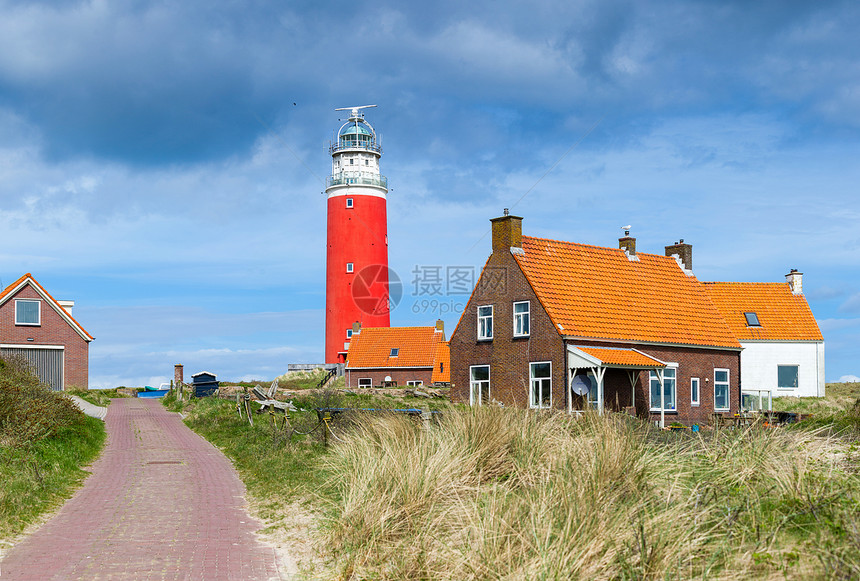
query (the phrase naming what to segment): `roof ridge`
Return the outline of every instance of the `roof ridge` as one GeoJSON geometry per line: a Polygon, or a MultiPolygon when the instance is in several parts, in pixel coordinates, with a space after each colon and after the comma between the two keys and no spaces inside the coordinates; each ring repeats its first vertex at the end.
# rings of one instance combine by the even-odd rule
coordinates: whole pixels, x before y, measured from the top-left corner
{"type": "Polygon", "coordinates": [[[703,284],[714,285],[760,285],[781,286],[785,286],[789,284],[785,282],[766,281],[768,282],[740,281],[699,281],[703,284]]]}
{"type": "MultiPolygon", "coordinates": [[[[592,248],[617,252],[624,254],[626,250],[619,248],[602,246],[577,242],[558,240],[554,239],[523,235],[522,239],[527,239],[536,240],[561,244],[588,248],[592,248]]],[[[652,253],[635,251],[637,256],[645,255],[663,259],[669,259],[674,260],[674,257],[652,253]]]]}
{"type": "Polygon", "coordinates": [[[370,329],[402,329],[437,329],[433,324],[428,326],[399,326],[377,327],[362,327],[361,329],[362,331],[370,329]]]}

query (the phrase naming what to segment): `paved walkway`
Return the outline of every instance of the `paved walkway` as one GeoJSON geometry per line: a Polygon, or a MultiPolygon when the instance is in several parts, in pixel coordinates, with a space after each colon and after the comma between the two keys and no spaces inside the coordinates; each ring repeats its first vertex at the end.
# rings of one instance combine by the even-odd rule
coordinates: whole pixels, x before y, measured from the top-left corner
{"type": "Polygon", "coordinates": [[[43,580],[152,580],[172,579],[217,580],[279,580],[276,552],[257,541],[254,532],[259,526],[244,510],[244,488],[227,457],[180,422],[178,414],[167,412],[157,399],[116,399],[111,403],[106,420],[109,441],[101,458],[96,462],[83,488],[48,522],[8,552],[0,563],[0,581],[24,579],[43,580]]]}
{"type": "Polygon", "coordinates": [[[77,396],[68,395],[68,396],[77,407],[87,415],[96,418],[103,420],[105,419],[107,412],[107,407],[96,406],[77,396]]]}

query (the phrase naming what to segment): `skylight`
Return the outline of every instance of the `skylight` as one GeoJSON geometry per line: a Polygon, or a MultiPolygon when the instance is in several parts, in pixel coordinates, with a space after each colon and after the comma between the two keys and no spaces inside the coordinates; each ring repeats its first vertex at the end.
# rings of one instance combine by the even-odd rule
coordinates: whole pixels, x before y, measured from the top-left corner
{"type": "Polygon", "coordinates": [[[397,357],[399,353],[399,348],[391,348],[390,355],[390,357],[397,357]]]}
{"type": "Polygon", "coordinates": [[[744,315],[748,326],[752,327],[755,326],[761,326],[757,314],[754,312],[745,312],[744,315]]]}

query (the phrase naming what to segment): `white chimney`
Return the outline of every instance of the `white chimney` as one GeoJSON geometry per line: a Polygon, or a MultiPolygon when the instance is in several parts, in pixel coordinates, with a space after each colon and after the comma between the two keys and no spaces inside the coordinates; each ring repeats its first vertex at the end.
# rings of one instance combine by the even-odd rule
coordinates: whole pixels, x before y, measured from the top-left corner
{"type": "Polygon", "coordinates": [[[57,302],[64,310],[68,312],[69,315],[72,315],[72,310],[75,304],[75,301],[63,300],[58,300],[57,302]]]}
{"type": "Polygon", "coordinates": [[[802,279],[803,273],[798,271],[797,269],[791,269],[790,273],[786,274],[786,281],[789,285],[791,289],[793,294],[803,294],[802,287],[802,279]]]}

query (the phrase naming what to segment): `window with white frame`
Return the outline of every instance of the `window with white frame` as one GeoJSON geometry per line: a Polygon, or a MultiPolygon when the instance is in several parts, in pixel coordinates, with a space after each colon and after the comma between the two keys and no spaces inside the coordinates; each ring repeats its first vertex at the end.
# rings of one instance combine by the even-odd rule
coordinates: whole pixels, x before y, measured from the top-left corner
{"type": "Polygon", "coordinates": [[[358,387],[361,388],[368,388],[372,387],[372,378],[359,378],[358,383],[358,387]]]}
{"type": "Polygon", "coordinates": [[[530,305],[529,301],[513,302],[513,324],[514,326],[513,333],[515,337],[519,337],[528,336],[530,333],[530,305]]]}
{"type": "Polygon", "coordinates": [[[490,401],[490,365],[480,365],[478,366],[470,366],[470,405],[477,405],[488,404],[490,401]]]}
{"type": "Polygon", "coordinates": [[[794,389],[798,387],[799,367],[798,365],[777,365],[777,389],[794,389]]]}
{"type": "Polygon", "coordinates": [[[353,329],[350,328],[346,330],[346,335],[347,339],[351,339],[353,334],[353,329]]]}
{"type": "Polygon", "coordinates": [[[714,409],[717,411],[728,411],[730,408],[730,394],[729,369],[714,369],[714,409]]]}
{"type": "Polygon", "coordinates": [[[423,386],[423,380],[407,380],[407,386],[418,387],[423,386]]]}
{"type": "Polygon", "coordinates": [[[354,271],[354,263],[350,262],[346,264],[346,272],[349,273],[353,273],[354,271]]]}
{"type": "Polygon", "coordinates": [[[698,406],[700,403],[700,380],[697,376],[690,379],[691,406],[698,406]]]}
{"type": "Polygon", "coordinates": [[[346,198],[346,208],[353,208],[354,206],[354,202],[353,198],[346,198]]]}
{"type": "Polygon", "coordinates": [[[533,408],[550,408],[552,404],[552,391],[551,362],[529,363],[530,385],[530,406],[533,408]]]}
{"type": "Polygon", "coordinates": [[[487,306],[479,306],[477,310],[477,316],[478,330],[477,335],[478,340],[488,340],[493,338],[493,308],[492,304],[487,306]]]}
{"type": "Polygon", "coordinates": [[[15,301],[15,325],[40,326],[40,309],[41,301],[37,300],[27,300],[21,299],[15,301]]]}
{"type": "MultiPolygon", "coordinates": [[[[676,402],[676,367],[666,367],[663,371],[663,411],[677,411],[676,402]]],[[[653,369],[650,373],[650,411],[661,411],[661,387],[658,373],[653,369]]]]}

